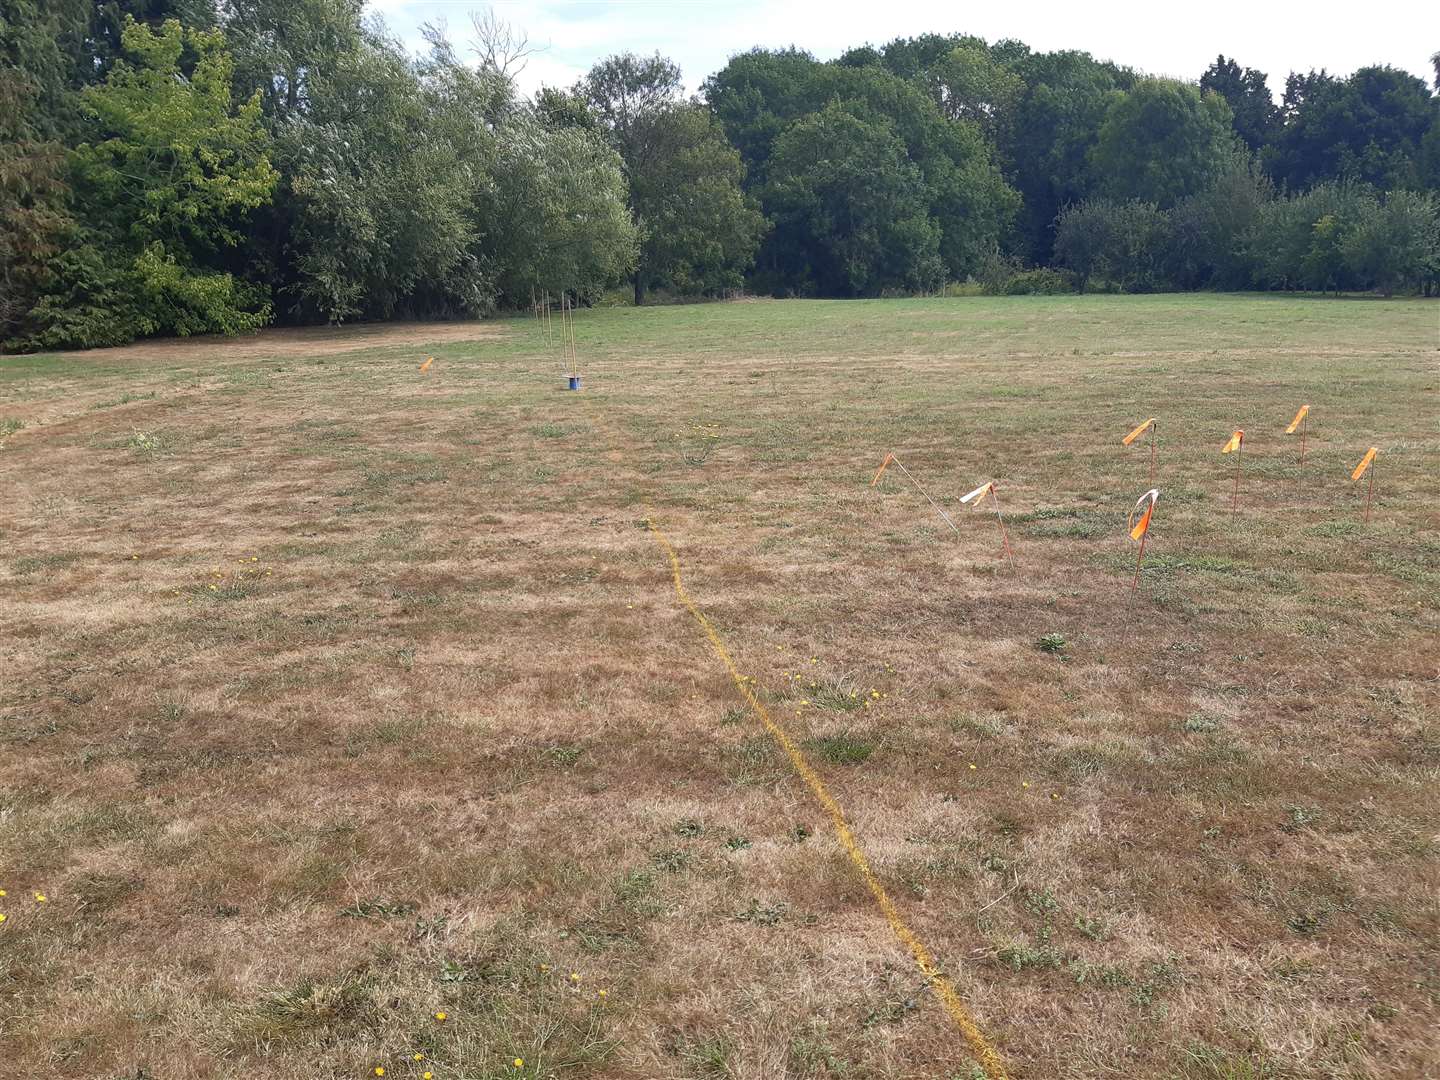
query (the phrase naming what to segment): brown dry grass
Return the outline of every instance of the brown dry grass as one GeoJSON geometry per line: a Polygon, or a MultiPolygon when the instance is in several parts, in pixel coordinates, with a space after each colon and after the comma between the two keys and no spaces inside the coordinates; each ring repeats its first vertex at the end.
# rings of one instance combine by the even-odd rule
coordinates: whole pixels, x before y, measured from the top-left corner
{"type": "Polygon", "coordinates": [[[827,820],[751,717],[673,593],[665,557],[640,524],[652,511],[679,547],[689,589],[842,801],[872,864],[1019,1077],[1408,1077],[1438,1074],[1437,729],[1437,318],[1434,304],[1158,297],[743,305],[584,313],[577,322],[588,390],[570,396],[524,320],[421,348],[360,337],[361,350],[228,355],[157,351],[0,361],[0,455],[5,498],[0,577],[0,988],[0,1072],[67,1077],[364,1076],[383,1064],[389,1077],[968,1077],[974,1063],[830,836],[827,820]],[[1122,521],[1144,480],[1143,447],[1124,452],[1118,437],[1149,414],[1162,417],[1162,503],[1140,596],[1130,598],[1122,521]],[[890,448],[946,503],[991,475],[1001,483],[1021,571],[1003,571],[992,520],[958,513],[959,542],[898,476],[866,486],[890,448]],[[1382,446],[1376,522],[1362,529],[1348,469],[1372,441],[1382,446]],[[1221,442],[1234,425],[1249,431],[1241,518],[1232,525],[1221,442]],[[1302,473],[1281,430],[1301,401],[1312,401],[1311,462],[1302,473]]]}

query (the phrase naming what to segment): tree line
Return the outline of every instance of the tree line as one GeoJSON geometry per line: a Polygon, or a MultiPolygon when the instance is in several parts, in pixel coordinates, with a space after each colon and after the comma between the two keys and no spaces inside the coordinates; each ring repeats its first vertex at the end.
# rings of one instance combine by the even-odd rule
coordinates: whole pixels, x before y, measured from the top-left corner
{"type": "Polygon", "coordinates": [[[1390,67],[1290,75],[1277,106],[1262,74],[1221,56],[1195,83],[1150,77],[1077,51],[1038,53],[1019,42],[936,34],[855,49],[828,63],[795,48],[740,53],[687,98],[679,69],[663,56],[606,58],[571,88],[547,87],[528,100],[515,87],[528,43],[492,15],[477,17],[467,46],[428,26],[424,52],[414,56],[363,11],[363,0],[7,0],[0,12],[0,340],[9,350],[104,345],[155,334],[241,333],[268,323],[481,315],[565,292],[585,304],[623,283],[640,303],[653,292],[699,297],[744,287],[776,295],[865,296],[933,291],[964,281],[998,292],[1220,288],[1435,290],[1440,282],[1440,99],[1422,79],[1390,67]]]}

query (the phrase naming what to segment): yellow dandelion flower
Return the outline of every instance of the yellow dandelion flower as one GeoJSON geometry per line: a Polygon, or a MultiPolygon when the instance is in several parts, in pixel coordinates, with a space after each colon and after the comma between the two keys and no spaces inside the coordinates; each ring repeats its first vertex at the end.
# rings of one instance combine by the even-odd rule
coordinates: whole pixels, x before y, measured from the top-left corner
{"type": "Polygon", "coordinates": [[[580,974],[577,972],[571,972],[569,978],[572,983],[578,983],[581,978],[580,974]]]}
{"type": "Polygon", "coordinates": [[[1031,783],[1027,782],[1022,782],[1022,788],[1029,788],[1031,783]]]}
{"type": "Polygon", "coordinates": [[[443,1012],[436,1012],[434,1015],[435,1020],[440,1022],[444,1022],[447,1018],[447,1013],[443,1012]]]}
{"type": "Polygon", "coordinates": [[[37,892],[33,895],[35,895],[35,901],[38,903],[44,903],[47,901],[47,897],[42,893],[37,892]]]}
{"type": "Polygon", "coordinates": [[[9,917],[3,913],[0,913],[0,923],[3,923],[9,917]]]}
{"type": "Polygon", "coordinates": [[[413,1056],[412,1060],[416,1061],[420,1061],[424,1060],[424,1053],[416,1052],[413,1056]]]}
{"type": "Polygon", "coordinates": [[[0,890],[0,898],[4,898],[7,894],[5,890],[1,889],[0,890]]]}
{"type": "Polygon", "coordinates": [[[604,999],[608,997],[608,991],[604,989],[598,990],[598,996],[600,999],[604,999]]]}
{"type": "Polygon", "coordinates": [[[974,763],[970,763],[967,767],[971,770],[975,770],[978,768],[977,767],[974,763]]]}
{"type": "Polygon", "coordinates": [[[539,964],[539,970],[542,974],[547,973],[551,970],[549,964],[539,964]]]}
{"type": "Polygon", "coordinates": [[[386,1071],[383,1066],[376,1066],[374,1069],[374,1075],[379,1076],[384,1076],[386,1071]]]}
{"type": "Polygon", "coordinates": [[[422,1080],[433,1080],[433,1075],[431,1071],[427,1071],[422,1074],[422,1080]]]}
{"type": "Polygon", "coordinates": [[[513,1061],[513,1066],[518,1069],[523,1067],[524,1063],[522,1058],[517,1057],[513,1061]]]}

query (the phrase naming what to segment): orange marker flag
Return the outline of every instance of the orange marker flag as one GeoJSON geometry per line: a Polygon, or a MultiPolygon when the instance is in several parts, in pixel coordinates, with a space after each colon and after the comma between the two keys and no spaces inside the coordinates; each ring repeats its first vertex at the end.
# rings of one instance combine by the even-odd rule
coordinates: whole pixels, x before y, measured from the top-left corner
{"type": "Polygon", "coordinates": [[[881,476],[888,466],[894,459],[894,454],[890,451],[886,456],[874,477],[870,486],[873,487],[877,484],[881,476]]]}
{"type": "Polygon", "coordinates": [[[1374,484],[1374,472],[1370,470],[1378,452],[1378,447],[1371,447],[1353,471],[1351,477],[1352,481],[1357,481],[1369,471],[1370,478],[1367,485],[1367,489],[1364,520],[1367,524],[1371,518],[1371,508],[1374,484]]]}
{"type": "Polygon", "coordinates": [[[1145,510],[1141,517],[1130,529],[1130,538],[1137,541],[1141,540],[1148,530],[1154,508],[1153,502],[1145,510]]]}
{"type": "Polygon", "coordinates": [[[1304,404],[1300,408],[1295,417],[1290,424],[1285,430],[1285,434],[1293,434],[1308,414],[1310,408],[1310,404],[1304,404]]]}
{"type": "Polygon", "coordinates": [[[427,372],[433,364],[435,358],[431,356],[421,365],[419,369],[421,373],[427,372]]]}
{"type": "Polygon", "coordinates": [[[1127,446],[1131,444],[1148,429],[1156,424],[1156,418],[1152,417],[1137,427],[1122,439],[1122,444],[1127,446]]]}
{"type": "Polygon", "coordinates": [[[1237,429],[1233,433],[1229,440],[1222,449],[1222,454],[1227,454],[1242,449],[1244,438],[1244,433],[1243,429],[1237,429]]]}
{"type": "Polygon", "coordinates": [[[1131,539],[1139,541],[1140,545],[1137,555],[1136,569],[1132,582],[1132,592],[1138,587],[1138,577],[1142,564],[1149,528],[1160,494],[1159,490],[1152,488],[1140,497],[1127,520],[1127,525],[1131,539]],[[1137,513],[1141,514],[1137,522],[1135,518],[1137,513]]]}
{"type": "Polygon", "coordinates": [[[994,486],[993,480],[984,484],[964,496],[960,500],[962,504],[967,504],[974,500],[977,508],[987,495],[993,492],[994,486]]]}

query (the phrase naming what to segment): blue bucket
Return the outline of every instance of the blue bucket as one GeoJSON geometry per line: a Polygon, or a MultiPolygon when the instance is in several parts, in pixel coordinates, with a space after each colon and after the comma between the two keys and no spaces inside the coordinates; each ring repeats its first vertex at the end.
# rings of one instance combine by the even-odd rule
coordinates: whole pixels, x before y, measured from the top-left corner
{"type": "Polygon", "coordinates": [[[570,375],[568,378],[568,389],[574,391],[581,390],[581,375],[570,375]]]}

